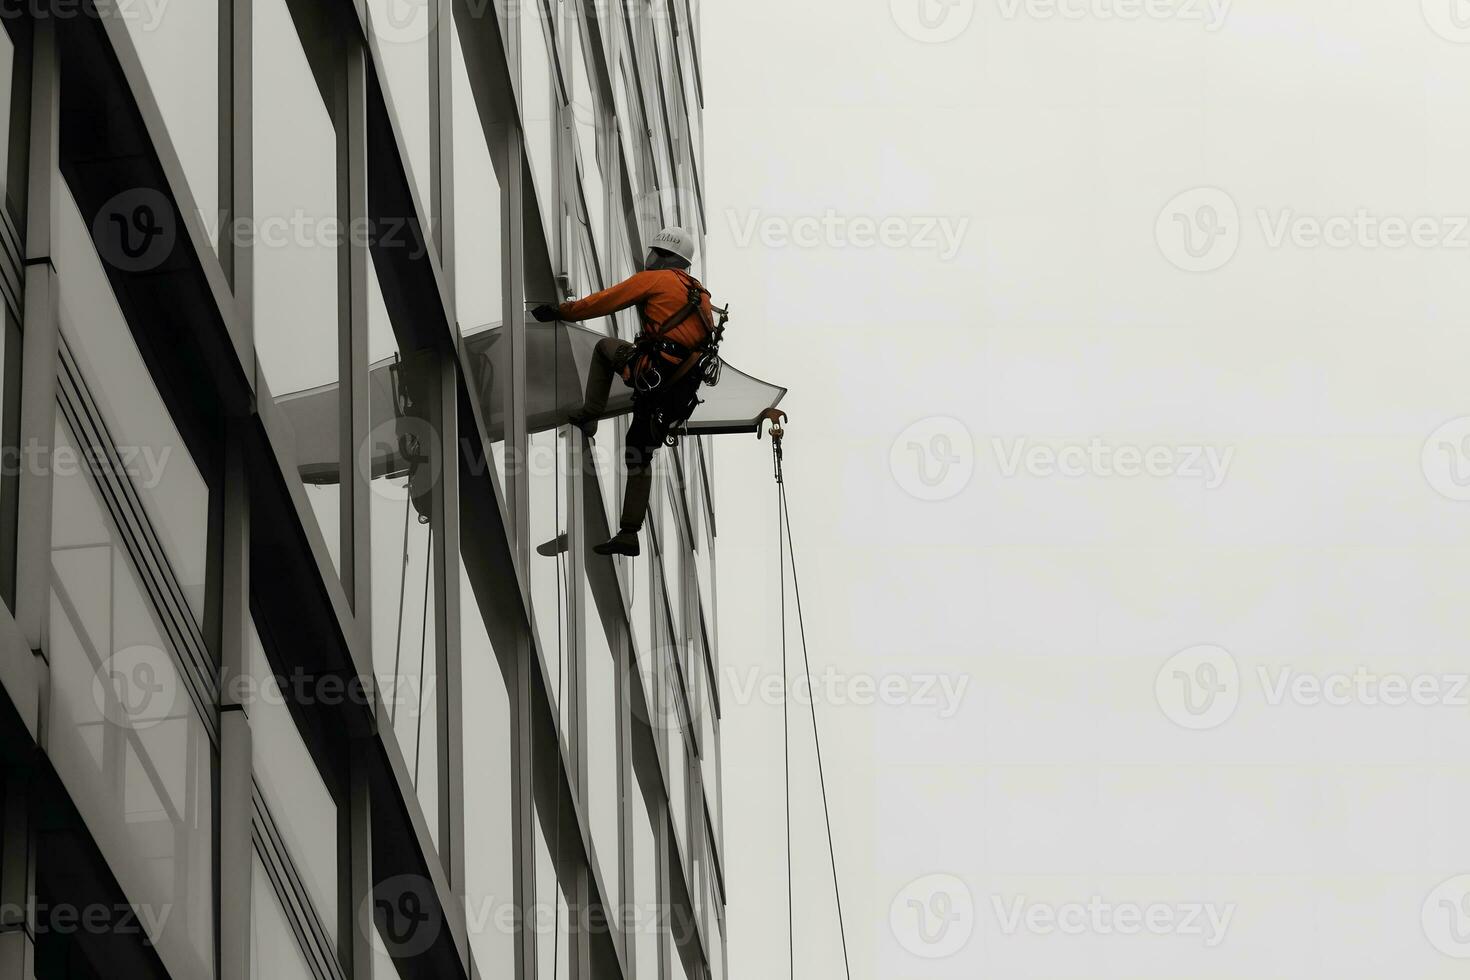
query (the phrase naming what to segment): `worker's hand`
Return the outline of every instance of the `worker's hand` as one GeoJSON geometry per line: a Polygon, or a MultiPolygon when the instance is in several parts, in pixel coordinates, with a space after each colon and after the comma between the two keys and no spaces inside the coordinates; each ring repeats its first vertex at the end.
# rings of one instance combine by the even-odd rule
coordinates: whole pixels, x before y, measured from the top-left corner
{"type": "Polygon", "coordinates": [[[535,308],[532,312],[533,317],[539,322],[552,322],[560,319],[560,314],[558,309],[552,306],[543,304],[535,308]]]}

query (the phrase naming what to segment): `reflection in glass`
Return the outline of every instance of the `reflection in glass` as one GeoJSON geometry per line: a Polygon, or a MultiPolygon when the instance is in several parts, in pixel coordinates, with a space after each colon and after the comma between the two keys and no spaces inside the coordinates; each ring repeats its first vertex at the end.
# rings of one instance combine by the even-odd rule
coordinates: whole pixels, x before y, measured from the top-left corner
{"type": "Polygon", "coordinates": [[[377,274],[368,276],[368,349],[371,365],[370,414],[378,422],[369,437],[373,447],[370,489],[373,657],[375,671],[406,766],[415,783],[428,827],[437,844],[438,826],[437,626],[435,616],[433,528],[432,523],[438,435],[431,412],[437,390],[436,361],[431,351],[401,355],[377,274]]]}
{"type": "MultiPolygon", "coordinates": [[[[53,475],[52,588],[47,643],[50,665],[49,757],[127,896],[140,907],[172,910],[150,938],[173,976],[214,977],[213,746],[137,573],[88,473],[68,467],[53,475]]],[[[78,443],[67,422],[58,419],[54,435],[57,452],[77,453],[78,443]]]]}
{"type": "MultiPolygon", "coordinates": [[[[339,382],[338,223],[336,133],[284,0],[254,0],[254,141],[255,249],[255,340],[261,374],[289,417],[289,400],[309,397],[312,389],[339,382]]],[[[306,491],[334,565],[341,571],[340,489],[334,469],[329,482],[307,481],[306,491]]],[[[338,411],[312,412],[309,431],[295,433],[298,442],[335,447],[340,425],[338,411]]]]}
{"type": "Polygon", "coordinates": [[[260,980],[315,980],[315,975],[299,945],[259,853],[253,850],[251,935],[251,976],[260,980]]]}
{"type": "Polygon", "coordinates": [[[550,672],[551,696],[561,708],[563,734],[570,731],[569,714],[571,698],[567,697],[567,659],[569,654],[568,609],[572,582],[567,550],[567,460],[568,444],[565,428],[534,433],[530,437],[528,459],[530,531],[533,548],[530,558],[530,578],[532,607],[542,651],[550,672]]]}
{"type": "Polygon", "coordinates": [[[453,33],[453,95],[454,191],[456,219],[454,223],[456,313],[462,332],[501,323],[503,316],[501,259],[501,191],[469,80],[457,29],[453,33]]]}
{"type": "Polygon", "coordinates": [[[466,566],[460,559],[462,670],[463,683],[459,692],[465,756],[464,784],[466,904],[471,945],[483,976],[509,976],[514,970],[514,931],[504,927],[504,915],[514,896],[514,814],[508,789],[513,783],[513,735],[510,694],[482,617],[466,566]]]}
{"type": "Polygon", "coordinates": [[[304,880],[320,920],[334,939],[337,934],[338,918],[337,805],[322,780],[321,774],[295,723],[283,691],[269,663],[253,620],[249,629],[250,695],[246,708],[250,718],[254,778],[304,880]]]}
{"type": "Polygon", "coordinates": [[[580,169],[590,231],[595,254],[605,259],[607,249],[604,180],[600,156],[599,136],[601,125],[594,88],[584,47],[585,23],[580,17],[574,20],[578,30],[569,42],[572,52],[572,99],[571,110],[575,121],[580,159],[580,169]]]}
{"type": "Polygon", "coordinates": [[[135,47],[153,97],[161,113],[170,140],[182,166],[190,192],[216,249],[222,224],[219,191],[220,102],[219,28],[220,0],[193,0],[179,4],[123,3],[116,7],[135,47]]]}
{"type": "Polygon", "coordinates": [[[549,242],[555,241],[556,190],[555,173],[555,112],[553,67],[540,0],[513,0],[511,7],[519,11],[521,50],[521,94],[525,144],[534,179],[534,188],[549,242]]]}
{"type": "Polygon", "coordinates": [[[630,902],[633,912],[630,925],[635,937],[635,952],[638,976],[658,977],[660,927],[664,919],[659,891],[659,874],[658,841],[654,816],[646,802],[650,797],[663,795],[658,787],[643,786],[642,771],[638,769],[637,774],[640,787],[633,802],[633,859],[632,879],[633,895],[630,902]]]}
{"type": "Polygon", "coordinates": [[[198,624],[204,624],[209,507],[209,490],[151,378],[103,269],[87,225],[59,174],[54,177],[59,205],[56,259],[61,270],[61,329],[90,394],[98,404],[115,445],[127,457],[124,463],[198,624]]]}
{"type": "MultiPolygon", "coordinates": [[[[6,202],[9,182],[9,153],[13,120],[11,111],[15,77],[15,47],[8,31],[0,30],[0,202],[6,202]]],[[[11,208],[12,215],[16,215],[16,208],[11,208]]]]}
{"type": "Polygon", "coordinates": [[[536,868],[536,901],[532,921],[537,937],[537,975],[540,980],[569,980],[571,969],[571,923],[568,905],[556,874],[556,865],[539,817],[535,822],[536,868]]]}
{"type": "Polygon", "coordinates": [[[586,629],[586,673],[587,733],[585,742],[587,754],[588,790],[587,810],[603,883],[609,892],[604,898],[609,907],[620,905],[620,813],[618,787],[618,700],[617,665],[588,580],[583,576],[583,598],[586,629]]]}
{"type": "Polygon", "coordinates": [[[406,147],[409,175],[415,186],[422,217],[431,226],[435,217],[427,211],[432,205],[430,147],[432,111],[430,97],[430,37],[434,30],[438,0],[367,0],[368,12],[385,76],[383,87],[406,147]]]}
{"type": "Polygon", "coordinates": [[[687,736],[683,724],[681,711],[676,713],[674,706],[679,703],[677,693],[671,685],[666,691],[670,706],[668,713],[670,725],[666,741],[669,788],[669,804],[671,817],[679,847],[678,851],[687,859],[689,855],[688,816],[689,805],[687,736]]]}

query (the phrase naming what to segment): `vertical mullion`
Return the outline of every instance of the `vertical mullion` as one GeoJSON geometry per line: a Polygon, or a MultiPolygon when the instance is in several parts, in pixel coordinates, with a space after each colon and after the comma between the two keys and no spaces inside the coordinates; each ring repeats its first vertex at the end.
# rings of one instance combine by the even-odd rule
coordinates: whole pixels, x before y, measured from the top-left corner
{"type": "Polygon", "coordinates": [[[454,357],[441,351],[435,353],[438,360],[436,375],[439,445],[435,449],[442,461],[433,506],[439,518],[433,525],[435,563],[436,669],[439,851],[453,894],[463,895],[465,882],[463,838],[463,724],[459,694],[463,680],[461,639],[460,635],[459,512],[457,377],[454,357]]]}
{"type": "Polygon", "coordinates": [[[35,859],[36,855],[31,818],[31,780],[29,769],[12,768],[5,775],[4,804],[0,814],[0,882],[0,975],[17,980],[34,980],[35,940],[35,859]]]}
{"type": "MultiPolygon", "coordinates": [[[[339,247],[339,315],[341,319],[339,350],[341,424],[339,428],[341,489],[343,522],[341,559],[343,582],[353,603],[359,643],[366,656],[364,666],[372,672],[370,475],[357,465],[357,449],[367,443],[371,423],[368,342],[368,276],[373,273],[368,244],[358,235],[346,235],[339,247]]],[[[355,37],[346,43],[344,62],[337,72],[342,91],[338,101],[337,128],[339,136],[339,215],[348,228],[367,227],[370,216],[367,189],[367,53],[365,40],[355,37]]]]}
{"type": "MultiPolygon", "coordinates": [[[[56,372],[59,343],[59,285],[52,255],[56,216],[55,175],[58,169],[60,84],[54,19],[44,18],[34,21],[27,220],[25,235],[25,271],[21,385],[21,444],[49,452],[52,447],[56,414],[56,372]]],[[[33,574],[16,575],[16,620],[32,651],[42,651],[50,588],[50,574],[35,574],[34,570],[49,569],[52,509],[52,481],[49,467],[23,467],[19,477],[16,569],[33,569],[33,574]]]]}
{"type": "Polygon", "coordinates": [[[348,752],[348,783],[347,804],[340,817],[342,844],[347,860],[339,865],[339,889],[343,894],[339,906],[340,937],[339,944],[345,960],[346,976],[353,980],[373,980],[373,936],[376,928],[374,919],[370,774],[372,746],[371,737],[361,737],[350,740],[348,752]]]}
{"type": "Polygon", "coordinates": [[[238,698],[248,689],[240,682],[249,675],[249,491],[238,425],[228,425],[223,486],[221,561],[221,714],[219,850],[220,980],[251,980],[251,960],[253,859],[252,854],[252,737],[247,705],[238,698]]]}

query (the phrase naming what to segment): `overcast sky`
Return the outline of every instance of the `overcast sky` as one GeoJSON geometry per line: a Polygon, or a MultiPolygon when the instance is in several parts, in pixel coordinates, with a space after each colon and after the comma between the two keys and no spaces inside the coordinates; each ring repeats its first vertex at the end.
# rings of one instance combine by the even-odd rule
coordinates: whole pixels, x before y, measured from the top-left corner
{"type": "MultiPolygon", "coordinates": [[[[854,971],[856,977],[1461,977],[1470,939],[1470,701],[1464,608],[1470,573],[1470,278],[1470,12],[1447,0],[1138,0],[866,0],[860,3],[704,3],[711,287],[735,308],[728,354],[740,367],[791,386],[787,469],[815,670],[841,674],[818,690],[854,971]]],[[[786,973],[780,707],[751,680],[780,674],[769,444],[726,438],[718,446],[724,730],[731,977],[778,977],[786,973]]],[[[842,977],[805,705],[792,706],[798,977],[842,977]]]]}

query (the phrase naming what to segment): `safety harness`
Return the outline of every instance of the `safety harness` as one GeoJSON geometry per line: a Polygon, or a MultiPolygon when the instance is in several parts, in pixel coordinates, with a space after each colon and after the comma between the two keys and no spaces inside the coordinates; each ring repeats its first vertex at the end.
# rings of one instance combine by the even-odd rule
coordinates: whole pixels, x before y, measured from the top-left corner
{"type": "Polygon", "coordinates": [[[687,303],[660,325],[648,327],[636,342],[626,363],[629,381],[634,390],[634,404],[651,399],[656,428],[662,440],[670,444],[675,440],[674,432],[690,418],[700,402],[697,393],[700,385],[718,385],[722,364],[718,350],[728,319],[728,309],[719,309],[720,321],[713,325],[703,312],[703,298],[710,293],[691,277],[687,303]],[[704,328],[705,338],[693,347],[680,344],[666,335],[694,315],[698,315],[704,328]],[[669,364],[677,364],[670,372],[669,364]]]}

